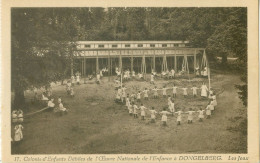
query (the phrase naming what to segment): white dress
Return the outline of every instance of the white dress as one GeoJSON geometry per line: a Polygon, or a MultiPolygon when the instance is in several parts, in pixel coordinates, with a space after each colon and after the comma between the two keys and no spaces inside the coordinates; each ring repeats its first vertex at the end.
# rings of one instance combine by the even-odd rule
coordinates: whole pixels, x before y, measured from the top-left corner
{"type": "Polygon", "coordinates": [[[162,111],[161,114],[162,114],[162,118],[161,121],[166,122],[167,120],[167,114],[169,114],[169,112],[167,111],[162,111]]]}
{"type": "Polygon", "coordinates": [[[23,126],[21,125],[16,125],[15,128],[15,132],[14,141],[19,141],[23,139],[23,135],[22,132],[23,126]]]}
{"type": "Polygon", "coordinates": [[[187,95],[187,88],[183,88],[183,95],[187,95]]]}
{"type": "Polygon", "coordinates": [[[174,106],[176,105],[172,102],[171,101],[169,108],[171,112],[175,112],[175,107],[174,106]]]}
{"type": "Polygon", "coordinates": [[[173,94],[176,94],[177,92],[177,87],[175,85],[173,88],[173,94]]]}
{"type": "Polygon", "coordinates": [[[156,88],[152,89],[154,90],[154,96],[158,96],[158,91],[157,93],[158,89],[156,88]]]}
{"type": "Polygon", "coordinates": [[[129,105],[128,110],[129,110],[129,114],[133,113],[133,106],[131,105],[129,105]]]}
{"type": "Polygon", "coordinates": [[[154,82],[154,75],[151,75],[151,82],[154,82]]]}
{"type": "Polygon", "coordinates": [[[177,119],[177,123],[179,120],[179,123],[182,119],[182,111],[178,111],[177,114],[178,114],[177,119]]]}
{"type": "Polygon", "coordinates": [[[147,109],[143,106],[140,107],[141,112],[141,116],[145,116],[145,109],[147,109]]]}
{"type": "Polygon", "coordinates": [[[148,90],[144,90],[144,97],[148,98],[148,90]]]}
{"type": "Polygon", "coordinates": [[[162,88],[163,94],[164,96],[167,95],[166,91],[168,90],[166,88],[162,88]]]}
{"type": "Polygon", "coordinates": [[[198,117],[202,119],[204,118],[204,110],[200,110],[198,111],[199,115],[198,117]]]}
{"type": "Polygon", "coordinates": [[[141,99],[141,93],[137,93],[137,99],[141,99]]]}
{"type": "Polygon", "coordinates": [[[133,114],[137,114],[137,109],[138,109],[137,105],[134,105],[133,108],[133,114]]]}
{"type": "Polygon", "coordinates": [[[150,110],[151,114],[151,119],[155,119],[155,114],[158,113],[154,110],[150,110]]]}
{"type": "Polygon", "coordinates": [[[197,95],[197,87],[193,87],[191,88],[193,92],[193,95],[197,95]]]}
{"type": "Polygon", "coordinates": [[[209,104],[206,108],[206,115],[211,115],[210,105],[209,104]]]}
{"type": "Polygon", "coordinates": [[[188,111],[188,120],[192,121],[193,119],[193,115],[194,111],[188,111]]]}
{"type": "Polygon", "coordinates": [[[206,97],[207,97],[207,93],[208,89],[206,85],[202,85],[201,88],[201,96],[206,97]]]}

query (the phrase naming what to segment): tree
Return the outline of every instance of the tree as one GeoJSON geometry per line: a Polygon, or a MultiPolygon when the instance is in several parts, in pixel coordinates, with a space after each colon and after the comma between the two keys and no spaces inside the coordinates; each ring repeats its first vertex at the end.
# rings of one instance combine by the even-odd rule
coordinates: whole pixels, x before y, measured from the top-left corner
{"type": "Polygon", "coordinates": [[[63,74],[68,70],[67,66],[70,61],[69,59],[72,54],[70,50],[75,47],[74,41],[77,40],[78,33],[81,31],[78,20],[76,16],[76,11],[72,10],[63,9],[43,8],[39,9],[33,8],[26,9],[22,8],[12,8],[11,23],[12,30],[11,37],[11,81],[12,91],[14,91],[14,107],[25,107],[24,90],[35,87],[41,87],[55,81],[60,80],[65,77],[63,74]]]}

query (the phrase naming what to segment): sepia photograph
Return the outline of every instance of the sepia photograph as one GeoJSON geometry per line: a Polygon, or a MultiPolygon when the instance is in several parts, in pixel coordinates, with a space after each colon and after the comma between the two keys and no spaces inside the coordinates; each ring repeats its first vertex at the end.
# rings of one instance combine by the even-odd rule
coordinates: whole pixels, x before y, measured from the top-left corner
{"type": "Polygon", "coordinates": [[[248,109],[258,109],[248,107],[248,7],[12,7],[10,11],[11,31],[11,94],[10,123],[10,136],[11,155],[46,154],[211,154],[248,154],[248,109]]]}

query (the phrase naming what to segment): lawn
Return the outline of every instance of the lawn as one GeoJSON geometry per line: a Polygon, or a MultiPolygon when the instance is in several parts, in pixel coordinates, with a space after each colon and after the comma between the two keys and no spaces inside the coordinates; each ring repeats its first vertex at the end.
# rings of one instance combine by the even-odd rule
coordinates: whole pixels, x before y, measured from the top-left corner
{"type": "MultiPolygon", "coordinates": [[[[196,153],[247,153],[247,136],[242,136],[239,132],[228,130],[231,126],[236,126],[237,121],[232,121],[238,114],[241,109],[245,109],[240,100],[234,85],[240,83],[239,75],[228,73],[213,73],[211,84],[217,95],[218,106],[215,113],[210,120],[205,118],[203,122],[199,122],[196,115],[193,124],[187,124],[187,115],[183,116],[182,124],[177,127],[176,117],[169,116],[166,128],[161,125],[161,116],[157,115],[156,123],[150,123],[150,117],[148,111],[146,119],[142,121],[139,115],[138,119],[129,116],[126,106],[114,103],[115,94],[114,83],[108,81],[108,78],[104,78],[99,86],[94,82],[78,85],[74,87],[75,97],[72,98],[66,95],[66,85],[55,85],[53,88],[53,94],[57,104],[57,97],[60,96],[64,102],[64,106],[69,109],[69,113],[59,118],[51,112],[43,112],[24,119],[24,140],[19,144],[12,145],[12,154],[149,154],[156,154],[160,153],[165,154],[196,153]]],[[[182,109],[186,111],[190,108],[197,110],[201,106],[204,110],[208,101],[199,97],[193,98],[190,89],[188,98],[181,96],[181,90],[179,90],[175,99],[175,103],[177,110],[182,109]]],[[[209,82],[205,79],[201,79],[193,78],[189,81],[188,79],[166,80],[157,80],[155,84],[160,88],[165,85],[170,87],[174,83],[180,87],[187,86],[189,89],[193,84],[200,88],[202,81],[209,82]]],[[[159,91],[160,99],[151,99],[151,93],[148,101],[142,100],[144,106],[151,108],[153,105],[157,111],[161,111],[163,107],[167,105],[167,98],[163,98],[159,91]]],[[[154,86],[145,81],[129,81],[124,84],[127,88],[128,93],[146,88],[153,88],[154,86]]],[[[31,108],[27,112],[37,111],[40,107],[35,104],[29,104],[31,108]]],[[[32,98],[32,92],[26,91],[26,99],[32,98]]],[[[171,94],[172,90],[168,90],[168,94],[171,94]]]]}

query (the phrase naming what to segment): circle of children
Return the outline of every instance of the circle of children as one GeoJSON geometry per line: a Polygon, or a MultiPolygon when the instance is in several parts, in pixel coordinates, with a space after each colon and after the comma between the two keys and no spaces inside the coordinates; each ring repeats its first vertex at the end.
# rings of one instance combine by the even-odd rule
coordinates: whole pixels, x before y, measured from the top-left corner
{"type": "MultiPolygon", "coordinates": [[[[181,124],[183,114],[188,114],[188,124],[191,124],[196,113],[198,113],[199,122],[202,122],[204,118],[204,113],[206,114],[206,118],[209,119],[213,113],[217,105],[216,94],[212,90],[207,88],[206,84],[203,81],[201,88],[194,86],[190,88],[180,88],[173,84],[173,86],[169,87],[164,86],[160,89],[156,86],[153,88],[141,90],[131,94],[127,93],[127,88],[123,85],[117,87],[116,97],[115,102],[125,104],[127,110],[128,108],[129,115],[135,117],[133,118],[137,118],[140,113],[142,120],[145,120],[146,112],[147,110],[150,114],[151,123],[155,123],[156,115],[157,114],[161,115],[161,120],[163,125],[166,126],[167,124],[167,115],[173,115],[171,116],[177,115],[177,125],[181,124]],[[192,89],[192,94],[194,98],[197,97],[198,93],[197,90],[201,90],[201,97],[209,100],[208,104],[204,109],[200,108],[199,110],[195,110],[191,108],[187,111],[183,111],[185,109],[175,110],[175,102],[177,95],[178,89],[182,90],[184,98],[188,96],[188,89],[192,89]],[[148,100],[150,91],[153,99],[158,99],[160,90],[164,98],[168,98],[168,106],[165,106],[161,112],[157,111],[152,106],[149,110],[141,101],[141,99],[148,100]],[[167,90],[172,90],[172,96],[167,94],[167,90]]],[[[150,84],[155,84],[155,77],[159,76],[163,78],[166,74],[168,79],[171,78],[175,78],[175,71],[171,70],[170,72],[164,72],[160,75],[156,75],[156,72],[152,72],[150,80],[150,84]]],[[[207,73],[205,68],[205,71],[201,73],[203,77],[207,77],[207,73]]],[[[127,74],[125,74],[123,79],[127,78],[127,74]]],[[[117,72],[118,77],[121,72],[117,72]]],[[[197,72],[195,76],[200,76],[197,72]]],[[[119,83],[119,80],[116,81],[119,83]]]]}
{"type": "MultiPolygon", "coordinates": [[[[174,85],[170,88],[164,87],[160,89],[155,86],[153,89],[147,89],[146,87],[144,91],[139,91],[135,94],[130,95],[126,93],[126,86],[117,86],[116,102],[125,104],[129,112],[129,114],[134,116],[134,118],[138,118],[138,113],[140,109],[141,119],[144,120],[146,115],[146,110],[149,110],[151,118],[151,122],[155,123],[156,114],[162,114],[162,119],[163,125],[167,125],[167,115],[172,115],[177,114],[177,124],[180,125],[182,118],[182,114],[188,114],[188,123],[192,123],[194,114],[198,113],[199,120],[201,123],[204,117],[204,112],[206,112],[206,118],[210,118],[210,117],[214,110],[217,105],[216,94],[212,90],[208,90],[208,89],[204,82],[201,87],[201,96],[204,98],[209,98],[210,100],[205,110],[202,109],[195,111],[190,108],[188,112],[184,112],[184,109],[177,111],[175,109],[174,99],[176,99],[177,93],[177,89],[182,89],[184,97],[188,96],[188,88],[179,88],[174,85]],[[153,106],[150,110],[141,103],[141,95],[142,93],[145,100],[148,100],[148,92],[153,91],[153,98],[158,100],[159,96],[158,91],[162,91],[162,95],[166,98],[168,89],[172,89],[173,96],[168,95],[168,107],[164,107],[162,111],[158,113],[153,106]],[[140,106],[136,105],[140,102],[140,106]],[[207,95],[209,91],[209,97],[207,95]]],[[[40,99],[43,103],[48,105],[42,110],[48,109],[53,110],[55,114],[61,116],[68,113],[68,109],[64,107],[60,96],[57,100],[58,106],[59,107],[55,107],[54,99],[52,95],[52,90],[51,86],[47,86],[39,99],[36,91],[34,99],[36,100],[40,99]]],[[[23,139],[23,135],[22,131],[24,128],[22,125],[24,118],[23,112],[20,108],[19,110],[12,110],[12,121],[15,125],[14,130],[14,139],[11,141],[19,142],[23,139]]],[[[71,80],[67,81],[66,87],[67,95],[74,97],[74,91],[73,86],[76,84],[80,85],[80,73],[77,72],[76,74],[71,76],[71,80]]],[[[152,71],[150,81],[151,84],[155,84],[155,77],[158,77],[172,79],[176,76],[174,69],[170,71],[164,71],[159,75],[154,71],[152,71]]],[[[132,71],[130,76],[130,70],[124,71],[123,80],[126,81],[132,78],[143,80],[145,76],[141,73],[137,73],[137,78],[134,71],[132,71]]],[[[96,74],[96,83],[100,84],[103,74],[108,72],[108,69],[104,68],[96,74]]],[[[121,73],[117,67],[115,71],[117,75],[117,79],[115,81],[116,84],[120,84],[121,73]]],[[[193,96],[196,97],[198,88],[194,86],[192,88],[193,96]]],[[[207,69],[201,71],[202,77],[207,77],[207,69]]],[[[181,75],[185,73],[184,69],[176,75],[181,75]]],[[[200,72],[196,68],[196,76],[199,76],[200,72]]],[[[91,75],[87,79],[92,80],[95,76],[91,75]]]]}

